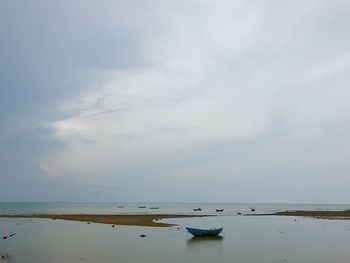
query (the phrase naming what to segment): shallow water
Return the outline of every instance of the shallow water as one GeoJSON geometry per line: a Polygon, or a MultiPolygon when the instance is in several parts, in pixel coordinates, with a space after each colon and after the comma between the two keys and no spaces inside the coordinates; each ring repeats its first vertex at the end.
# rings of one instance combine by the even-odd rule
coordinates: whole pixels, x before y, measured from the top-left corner
{"type": "Polygon", "coordinates": [[[239,212],[246,213],[251,213],[250,208],[255,208],[257,213],[261,213],[274,212],[284,210],[325,210],[323,209],[339,210],[350,209],[350,205],[344,205],[300,204],[260,204],[206,203],[119,203],[115,202],[113,203],[0,203],[0,214],[37,213],[80,213],[103,214],[133,214],[138,213],[142,214],[153,213],[191,214],[217,214],[215,209],[224,209],[223,215],[235,215],[239,212]],[[198,207],[202,208],[202,212],[194,212],[193,209],[198,207]],[[149,209],[152,207],[159,207],[159,209],[149,209]],[[145,206],[145,208],[137,208],[141,206],[145,206]],[[123,206],[122,208],[118,208],[118,206],[123,206]]]}
{"type": "MultiPolygon", "coordinates": [[[[247,216],[234,216],[236,211],[249,211],[252,205],[235,205],[225,204],[217,205],[193,204],[171,205],[161,210],[161,204],[156,204],[160,207],[158,212],[162,212],[166,209],[185,213],[194,207],[201,206],[204,212],[218,208],[232,209],[231,215],[212,217],[177,219],[168,219],[162,221],[179,224],[175,227],[163,228],[154,228],[123,226],[112,227],[108,225],[80,222],[74,222],[46,219],[0,219],[0,234],[18,233],[13,237],[7,240],[0,240],[0,255],[9,255],[9,259],[0,259],[0,262],[23,262],[27,263],[48,262],[119,262],[124,263],[133,262],[168,262],[239,262],[243,263],[282,262],[349,262],[350,254],[348,247],[350,240],[350,221],[344,220],[331,220],[270,216],[253,217],[247,216]],[[223,238],[219,239],[199,239],[193,238],[185,231],[184,226],[200,227],[207,228],[220,226],[224,227],[223,238]],[[143,239],[139,234],[146,234],[143,239]]],[[[38,203],[34,209],[38,212],[48,211],[65,213],[70,212],[57,204],[51,208],[46,207],[38,210],[38,203]]],[[[107,205],[101,209],[101,205],[89,204],[89,208],[81,207],[79,211],[107,211],[107,205]]],[[[266,206],[254,205],[259,211],[275,211],[277,205],[266,206]]],[[[323,206],[328,209],[343,208],[340,206],[323,206]]],[[[24,212],[33,211],[28,208],[24,212]]],[[[0,213],[7,213],[1,209],[0,213]]]]}

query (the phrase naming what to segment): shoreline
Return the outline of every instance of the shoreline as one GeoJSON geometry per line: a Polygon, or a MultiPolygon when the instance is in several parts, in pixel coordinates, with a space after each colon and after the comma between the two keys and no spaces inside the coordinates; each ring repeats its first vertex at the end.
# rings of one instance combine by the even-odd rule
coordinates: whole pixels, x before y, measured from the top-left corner
{"type": "Polygon", "coordinates": [[[177,214],[138,214],[128,215],[90,214],[17,214],[15,215],[0,215],[0,218],[34,218],[45,219],[60,220],[75,221],[93,223],[98,223],[116,225],[138,226],[151,227],[168,227],[175,226],[175,224],[164,223],[160,222],[155,222],[154,220],[177,218],[207,217],[213,215],[193,215],[187,214],[183,215],[177,214]]]}
{"type": "Polygon", "coordinates": [[[259,214],[246,214],[246,216],[286,216],[305,217],[311,218],[326,219],[336,219],[349,220],[350,218],[350,210],[298,210],[288,210],[286,211],[282,211],[273,213],[259,214]]]}
{"type": "MultiPolygon", "coordinates": [[[[31,218],[59,220],[76,221],[80,222],[95,223],[132,226],[157,227],[167,227],[176,226],[176,224],[172,224],[160,222],[157,220],[176,218],[188,218],[203,217],[216,216],[207,214],[200,215],[192,214],[2,214],[0,218],[31,218]]],[[[246,214],[243,216],[282,216],[303,217],[323,219],[327,219],[350,220],[350,210],[288,210],[271,213],[257,214],[246,214]]]]}

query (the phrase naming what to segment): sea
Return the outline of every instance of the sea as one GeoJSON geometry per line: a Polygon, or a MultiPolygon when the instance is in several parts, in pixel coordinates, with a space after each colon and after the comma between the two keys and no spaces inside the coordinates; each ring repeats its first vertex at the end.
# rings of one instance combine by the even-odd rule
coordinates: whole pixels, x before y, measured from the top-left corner
{"type": "Polygon", "coordinates": [[[262,214],[288,210],[350,210],[350,205],[337,204],[264,204],[212,203],[128,203],[114,202],[112,203],[0,203],[0,214],[66,213],[87,214],[150,214],[159,213],[216,215],[208,217],[165,219],[161,221],[177,225],[169,227],[113,226],[104,224],[45,219],[15,218],[0,218],[0,262],[37,263],[83,262],[104,263],[166,263],[191,262],[274,263],[284,262],[307,263],[320,263],[325,262],[350,263],[350,220],[334,220],[298,217],[274,216],[245,216],[245,214],[262,214]],[[222,235],[217,238],[194,238],[186,231],[186,227],[207,228],[224,227],[222,235]],[[225,209],[219,214],[215,209],[225,209]],[[6,239],[1,237],[16,234],[6,239]],[[202,211],[193,211],[199,207],[202,211]],[[149,209],[152,207],[159,207],[159,209],[149,209]]]}

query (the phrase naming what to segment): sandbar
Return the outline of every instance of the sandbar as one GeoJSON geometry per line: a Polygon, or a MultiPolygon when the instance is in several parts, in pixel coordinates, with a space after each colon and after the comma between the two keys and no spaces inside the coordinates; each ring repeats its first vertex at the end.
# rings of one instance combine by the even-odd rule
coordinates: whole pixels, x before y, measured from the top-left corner
{"type": "Polygon", "coordinates": [[[285,211],[282,211],[273,213],[265,214],[248,214],[246,215],[257,216],[269,215],[284,216],[307,217],[311,218],[332,219],[350,219],[350,210],[289,210],[285,211]]]}
{"type": "Polygon", "coordinates": [[[164,227],[175,226],[172,224],[159,222],[157,221],[161,219],[172,218],[185,218],[198,217],[211,216],[209,215],[191,215],[169,214],[140,214],[126,215],[92,214],[17,214],[13,215],[0,215],[0,217],[5,218],[34,218],[60,220],[78,221],[117,225],[139,226],[154,227],[164,227]]]}

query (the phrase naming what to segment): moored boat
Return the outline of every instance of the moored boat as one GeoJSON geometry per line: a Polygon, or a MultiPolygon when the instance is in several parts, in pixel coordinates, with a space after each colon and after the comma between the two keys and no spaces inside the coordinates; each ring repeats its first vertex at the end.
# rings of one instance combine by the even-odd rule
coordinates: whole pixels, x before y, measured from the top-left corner
{"type": "Polygon", "coordinates": [[[201,236],[218,236],[223,230],[223,228],[204,229],[199,229],[186,227],[187,231],[194,236],[198,237],[201,236]]]}

